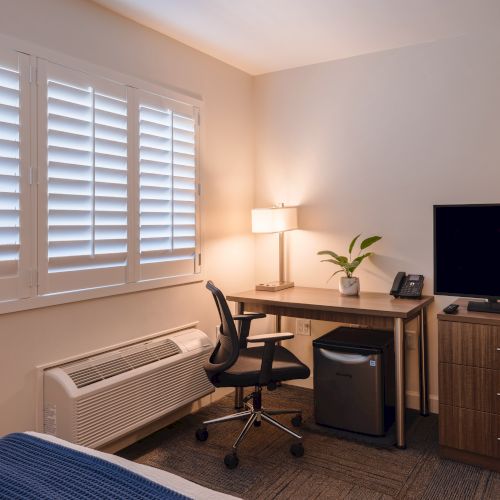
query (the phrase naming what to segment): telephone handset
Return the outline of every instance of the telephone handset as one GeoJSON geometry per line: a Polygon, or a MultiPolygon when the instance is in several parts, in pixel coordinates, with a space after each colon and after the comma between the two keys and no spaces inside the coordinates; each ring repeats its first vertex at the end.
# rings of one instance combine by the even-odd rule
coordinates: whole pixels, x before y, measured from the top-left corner
{"type": "Polygon", "coordinates": [[[424,279],[424,275],[420,275],[412,274],[408,275],[404,272],[398,272],[395,278],[391,289],[390,294],[397,298],[397,297],[408,298],[420,298],[422,293],[424,279]]]}

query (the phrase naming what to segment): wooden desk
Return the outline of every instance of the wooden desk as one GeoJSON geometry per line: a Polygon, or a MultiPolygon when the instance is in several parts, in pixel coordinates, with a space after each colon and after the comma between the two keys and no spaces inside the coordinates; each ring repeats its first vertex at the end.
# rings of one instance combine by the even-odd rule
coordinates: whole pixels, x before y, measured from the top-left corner
{"type": "Polygon", "coordinates": [[[258,291],[254,290],[228,295],[227,300],[237,302],[239,313],[247,311],[276,315],[278,319],[277,323],[279,331],[279,317],[285,316],[362,325],[379,329],[391,329],[394,333],[396,400],[396,423],[397,447],[406,448],[405,425],[405,356],[404,327],[405,323],[415,318],[419,319],[419,362],[420,410],[422,415],[428,415],[427,358],[427,333],[426,308],[434,299],[430,296],[425,296],[420,299],[395,299],[388,294],[364,292],[357,297],[342,296],[337,290],[314,288],[294,287],[276,292],[258,291]]]}

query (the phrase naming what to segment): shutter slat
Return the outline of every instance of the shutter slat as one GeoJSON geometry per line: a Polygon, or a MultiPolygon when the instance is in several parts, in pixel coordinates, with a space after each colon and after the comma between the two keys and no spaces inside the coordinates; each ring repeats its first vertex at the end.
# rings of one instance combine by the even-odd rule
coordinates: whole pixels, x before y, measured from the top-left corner
{"type": "Polygon", "coordinates": [[[19,73],[16,69],[3,67],[0,67],[0,86],[5,88],[19,90],[19,73]]]}
{"type": "Polygon", "coordinates": [[[2,244],[0,247],[0,261],[5,262],[9,261],[10,262],[16,262],[18,257],[19,249],[19,244],[2,244]]]}
{"type": "Polygon", "coordinates": [[[108,111],[96,109],[95,112],[95,121],[100,124],[109,126],[110,127],[115,127],[119,129],[126,129],[127,123],[126,115],[123,115],[108,111]]]}
{"type": "Polygon", "coordinates": [[[112,168],[126,170],[127,162],[126,158],[118,155],[114,155],[107,153],[100,152],[96,152],[95,157],[95,166],[101,166],[107,168],[112,168]]]}
{"type": "Polygon", "coordinates": [[[115,254],[121,256],[126,253],[127,247],[127,241],[126,237],[122,239],[96,240],[95,243],[95,251],[94,249],[96,255],[115,254]]]}
{"type": "Polygon", "coordinates": [[[49,109],[48,114],[56,117],[71,118],[92,123],[92,110],[91,103],[84,105],[55,98],[49,98],[48,103],[49,109]]]}
{"type": "Polygon", "coordinates": [[[88,238],[84,240],[74,240],[66,242],[50,241],[48,249],[49,259],[56,257],[85,256],[90,256],[92,252],[92,247],[91,242],[88,238]]]}
{"type": "Polygon", "coordinates": [[[125,143],[127,142],[127,133],[126,129],[121,129],[111,126],[103,124],[96,123],[95,128],[96,137],[97,136],[103,139],[108,139],[125,143]]]}
{"type": "Polygon", "coordinates": [[[19,124],[3,123],[0,120],[0,139],[3,140],[19,141],[19,124]]]}
{"type": "Polygon", "coordinates": [[[71,118],[53,114],[49,113],[48,118],[48,126],[49,130],[53,131],[57,131],[77,134],[84,135],[90,135],[92,130],[92,125],[91,121],[84,120],[75,118],[71,118]]]}
{"type": "Polygon", "coordinates": [[[0,103],[5,105],[12,106],[18,109],[19,105],[19,89],[12,89],[4,86],[0,86],[0,103]]]}
{"type": "Polygon", "coordinates": [[[48,214],[49,232],[52,226],[66,225],[83,225],[87,226],[92,224],[92,216],[91,212],[79,207],[79,210],[57,210],[51,209],[48,214]]]}
{"type": "Polygon", "coordinates": [[[82,88],[78,86],[69,84],[66,82],[60,82],[49,79],[47,83],[47,90],[48,98],[55,98],[72,103],[90,106],[92,102],[92,94],[90,86],[86,88],[82,88]]]}
{"type": "Polygon", "coordinates": [[[19,125],[19,110],[17,106],[13,106],[0,103],[0,110],[1,122],[9,124],[14,124],[19,125]]]}
{"type": "Polygon", "coordinates": [[[49,239],[51,243],[70,241],[78,240],[82,241],[86,241],[90,239],[92,231],[92,226],[70,226],[62,225],[52,227],[49,231],[49,239]]]}

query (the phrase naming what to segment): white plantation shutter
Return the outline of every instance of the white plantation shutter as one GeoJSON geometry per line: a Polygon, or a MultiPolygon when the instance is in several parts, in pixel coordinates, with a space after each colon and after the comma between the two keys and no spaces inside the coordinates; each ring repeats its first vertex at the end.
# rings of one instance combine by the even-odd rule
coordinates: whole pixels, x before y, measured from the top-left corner
{"type": "Polygon", "coordinates": [[[42,128],[40,154],[41,159],[39,209],[43,223],[39,245],[40,288],[43,293],[82,289],[126,282],[128,222],[127,94],[126,87],[41,61],[39,65],[40,121],[42,128]]]}
{"type": "Polygon", "coordinates": [[[26,297],[30,295],[29,262],[30,251],[29,232],[29,135],[29,84],[26,77],[29,72],[29,57],[24,54],[1,50],[0,55],[0,300],[26,297]]]}
{"type": "MultiPolygon", "coordinates": [[[[68,300],[66,292],[96,289],[95,297],[193,281],[195,274],[200,272],[199,179],[199,111],[196,100],[178,95],[168,97],[158,88],[145,82],[143,87],[160,93],[153,93],[66,67],[32,56],[0,48],[0,302],[27,298],[26,307],[33,307],[41,296],[61,294],[63,302],[68,300]]],[[[25,307],[14,303],[5,307],[10,310],[25,307]]]]}
{"type": "Polygon", "coordinates": [[[192,274],[197,271],[197,255],[199,250],[197,212],[197,111],[195,107],[145,92],[140,91],[138,96],[139,110],[139,229],[140,279],[152,279],[170,276],[192,274]]]}

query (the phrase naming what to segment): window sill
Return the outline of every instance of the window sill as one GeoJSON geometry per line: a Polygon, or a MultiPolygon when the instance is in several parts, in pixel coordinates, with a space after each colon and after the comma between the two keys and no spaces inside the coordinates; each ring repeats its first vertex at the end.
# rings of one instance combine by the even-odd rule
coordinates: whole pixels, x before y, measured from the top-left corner
{"type": "Polygon", "coordinates": [[[11,300],[0,302],[0,315],[9,313],[58,305],[119,295],[137,292],[201,282],[204,280],[200,272],[196,274],[179,276],[151,280],[133,283],[129,283],[89,289],[50,294],[20,299],[11,300]]]}

